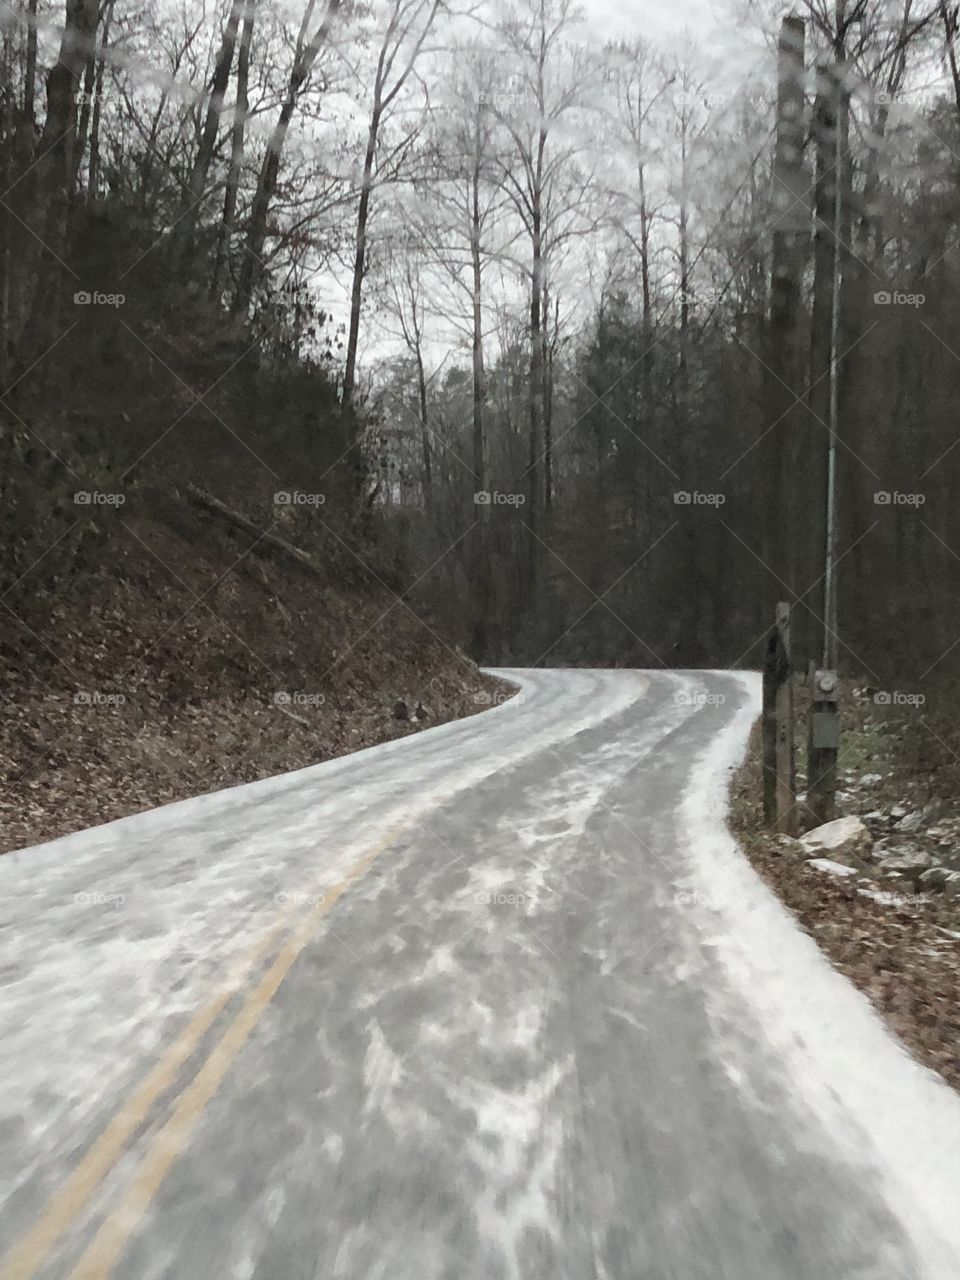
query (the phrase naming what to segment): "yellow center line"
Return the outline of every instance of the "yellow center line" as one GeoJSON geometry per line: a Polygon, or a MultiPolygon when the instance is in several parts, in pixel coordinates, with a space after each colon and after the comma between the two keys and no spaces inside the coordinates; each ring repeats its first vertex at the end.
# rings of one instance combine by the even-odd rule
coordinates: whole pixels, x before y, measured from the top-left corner
{"type": "Polygon", "coordinates": [[[291,936],[179,1100],[167,1123],[156,1133],[131,1178],[122,1200],[105,1221],[72,1272],[68,1280],[106,1280],[176,1159],[185,1148],[206,1107],[300,954],[315,935],[315,928],[353,881],[359,878],[377,856],[400,832],[394,829],[347,873],[344,879],[325,894],[304,925],[291,936]]]}
{"type": "Polygon", "coordinates": [[[155,1103],[175,1082],[180,1070],[236,992],[237,988],[281,932],[281,925],[269,932],[234,974],[234,981],[226,986],[216,998],[199,1011],[133,1094],[48,1203],[44,1212],[34,1225],[0,1261],[0,1280],[28,1280],[50,1254],[60,1237],[90,1198],[103,1178],[121,1156],[127,1143],[149,1113],[155,1103]]]}
{"type": "MultiPolygon", "coordinates": [[[[350,885],[363,874],[378,855],[426,814],[462,789],[456,786],[427,798],[416,811],[391,827],[383,838],[349,870],[341,882],[325,893],[300,927],[294,927],[271,966],[193,1078],[178,1097],[172,1114],[155,1135],[132,1175],[122,1202],[105,1220],[67,1280],[105,1280],[177,1157],[183,1150],[204,1109],[300,954],[314,935],[317,923],[327,914],[350,885]]],[[[244,980],[287,925],[289,911],[258,945],[217,998],[197,1014],[52,1198],[33,1227],[0,1260],[0,1280],[32,1280],[127,1148],[128,1143],[159,1098],[175,1084],[181,1070],[224,1009],[239,994],[244,980]]]]}
{"type": "MultiPolygon", "coordinates": [[[[53,1196],[36,1222],[0,1260],[0,1280],[30,1280],[51,1255],[59,1240],[81,1213],[159,1099],[175,1084],[180,1072],[228,1004],[239,994],[244,981],[284,931],[291,917],[289,910],[237,967],[220,993],[196,1014],[53,1196]]],[[[208,1080],[211,1060],[233,1042],[232,1036],[253,1007],[259,1012],[234,1047],[212,1088],[216,1085],[311,935],[303,936],[303,925],[287,934],[289,940],[254,993],[211,1054],[197,1078],[208,1080]],[[258,994],[266,995],[262,1007],[255,1004],[258,994]],[[271,976],[277,976],[276,985],[270,988],[271,976]]],[[[354,880],[366,870],[369,865],[412,821],[397,825],[349,871],[339,884],[327,892],[308,917],[308,927],[311,931],[354,880]]],[[[110,1224],[112,1218],[106,1222],[79,1265],[83,1266],[110,1224]]],[[[179,1098],[196,1097],[195,1083],[179,1098]]],[[[73,1274],[107,1275],[107,1271],[77,1272],[73,1274]]],[[[158,1133],[158,1139],[168,1132],[173,1119],[158,1133]]],[[[141,1170],[156,1145],[156,1140],[141,1163],[141,1170]]]]}

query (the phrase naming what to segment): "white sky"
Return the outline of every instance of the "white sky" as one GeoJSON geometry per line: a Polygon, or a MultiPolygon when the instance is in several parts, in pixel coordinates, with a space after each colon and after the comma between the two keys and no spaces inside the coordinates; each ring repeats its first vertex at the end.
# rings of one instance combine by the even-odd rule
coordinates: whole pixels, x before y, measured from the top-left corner
{"type": "MultiPolygon", "coordinates": [[[[597,47],[606,41],[642,36],[667,56],[691,38],[701,55],[700,71],[708,83],[726,92],[768,64],[772,65],[772,51],[765,47],[765,39],[756,19],[745,23],[734,18],[735,9],[744,6],[737,0],[579,0],[578,7],[586,16],[579,36],[597,47]]],[[[381,314],[367,291],[360,345],[360,367],[368,371],[380,357],[403,348],[398,339],[384,331],[395,327],[393,319],[381,314]]],[[[347,318],[347,281],[339,271],[330,271],[313,280],[320,304],[327,308],[335,324],[347,318]]],[[[450,336],[427,338],[429,363],[434,366],[450,354],[450,336]]],[[[462,353],[452,363],[464,365],[467,357],[462,353]]]]}
{"type": "Polygon", "coordinates": [[[686,26],[711,28],[716,25],[712,10],[711,0],[583,0],[583,5],[591,20],[595,19],[610,26],[612,36],[617,29],[625,35],[645,35],[656,41],[680,31],[686,26]]]}

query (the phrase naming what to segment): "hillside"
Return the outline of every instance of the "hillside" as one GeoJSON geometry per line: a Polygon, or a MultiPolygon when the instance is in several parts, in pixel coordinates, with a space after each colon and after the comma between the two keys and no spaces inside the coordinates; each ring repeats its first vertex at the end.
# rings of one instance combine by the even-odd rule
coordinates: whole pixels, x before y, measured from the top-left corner
{"type": "Polygon", "coordinates": [[[482,709],[504,693],[436,630],[432,622],[373,568],[347,569],[346,555],[298,559],[270,510],[258,516],[262,537],[185,488],[175,493],[140,488],[121,505],[87,509],[49,556],[70,564],[81,546],[90,567],[31,594],[29,573],[6,600],[7,620],[0,643],[4,711],[0,724],[0,850],[7,851],[169,801],[301,767],[482,709]]]}

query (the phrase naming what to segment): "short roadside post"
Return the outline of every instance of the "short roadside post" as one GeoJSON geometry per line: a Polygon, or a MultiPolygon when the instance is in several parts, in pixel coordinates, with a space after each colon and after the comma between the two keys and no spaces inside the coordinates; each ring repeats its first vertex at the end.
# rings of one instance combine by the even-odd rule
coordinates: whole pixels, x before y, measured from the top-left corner
{"type": "Polygon", "coordinates": [[[837,764],[840,738],[839,685],[838,673],[834,669],[822,668],[812,673],[808,750],[807,806],[817,825],[832,821],[835,815],[835,797],[837,777],[837,764]]]}
{"type": "Polygon", "coordinates": [[[763,734],[764,816],[767,827],[783,834],[794,835],[796,826],[796,798],[793,723],[792,669],[790,651],[790,605],[780,602],[776,607],[775,623],[769,637],[764,661],[762,730],[763,734]]]}

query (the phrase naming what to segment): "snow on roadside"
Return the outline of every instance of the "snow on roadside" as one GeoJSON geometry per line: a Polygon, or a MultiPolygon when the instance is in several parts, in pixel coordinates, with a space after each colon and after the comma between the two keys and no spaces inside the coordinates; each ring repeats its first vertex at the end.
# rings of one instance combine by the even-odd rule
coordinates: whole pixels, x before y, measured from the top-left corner
{"type": "Polygon", "coordinates": [[[716,814],[724,810],[730,774],[743,757],[750,728],[759,713],[760,677],[742,677],[749,696],[744,706],[696,762],[679,815],[698,887],[713,905],[710,940],[727,981],[750,1003],[804,1102],[836,1140],[836,1154],[857,1163],[871,1162],[883,1178],[890,1208],[899,1218],[925,1268],[925,1275],[912,1280],[955,1280],[960,1273],[960,1099],[934,1073],[918,1064],[891,1036],[865,996],[836,971],[754,870],[716,814]]]}

